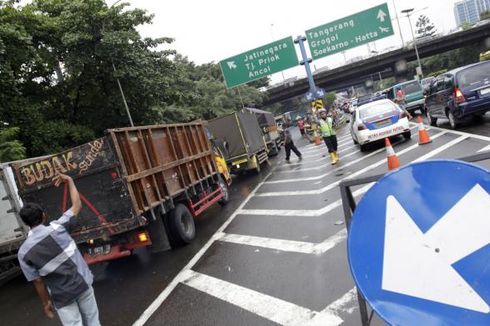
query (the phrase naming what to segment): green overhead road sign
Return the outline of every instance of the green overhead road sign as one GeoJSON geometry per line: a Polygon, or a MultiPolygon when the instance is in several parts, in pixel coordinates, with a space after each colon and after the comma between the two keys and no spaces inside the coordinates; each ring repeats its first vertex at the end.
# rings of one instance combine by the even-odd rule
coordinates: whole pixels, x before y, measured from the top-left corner
{"type": "Polygon", "coordinates": [[[313,60],[327,56],[380,39],[390,36],[394,34],[389,13],[387,4],[386,3],[320,26],[306,31],[306,35],[313,60]]]}
{"type": "Polygon", "coordinates": [[[225,83],[227,88],[231,88],[266,76],[298,65],[298,61],[292,38],[288,37],[226,59],[220,62],[220,67],[224,77],[225,83]]]}

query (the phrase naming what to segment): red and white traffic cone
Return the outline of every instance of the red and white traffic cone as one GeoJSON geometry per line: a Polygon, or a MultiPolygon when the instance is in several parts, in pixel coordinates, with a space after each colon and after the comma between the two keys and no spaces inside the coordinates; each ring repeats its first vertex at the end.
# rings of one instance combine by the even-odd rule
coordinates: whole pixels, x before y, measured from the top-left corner
{"type": "Polygon", "coordinates": [[[428,133],[424,126],[421,116],[418,116],[418,123],[419,141],[418,145],[423,145],[432,142],[428,133]]]}
{"type": "Polygon", "coordinates": [[[389,170],[393,170],[399,168],[400,166],[400,164],[397,156],[394,151],[390,142],[389,138],[385,138],[385,144],[387,155],[387,160],[388,168],[389,170]]]}

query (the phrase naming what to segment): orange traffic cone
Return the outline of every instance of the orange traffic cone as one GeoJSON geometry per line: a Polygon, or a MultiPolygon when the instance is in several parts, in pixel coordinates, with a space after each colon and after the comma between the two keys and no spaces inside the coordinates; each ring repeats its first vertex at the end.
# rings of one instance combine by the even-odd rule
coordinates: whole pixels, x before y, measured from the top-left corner
{"type": "Polygon", "coordinates": [[[418,116],[418,122],[419,140],[419,145],[423,145],[432,142],[428,133],[423,124],[423,122],[421,116],[418,116]]]}
{"type": "Polygon", "coordinates": [[[315,140],[315,145],[320,145],[322,143],[321,140],[320,136],[318,135],[316,131],[314,132],[315,140]]]}
{"type": "Polygon", "coordinates": [[[388,168],[389,170],[393,170],[399,168],[400,166],[400,164],[398,158],[395,153],[390,142],[389,138],[385,138],[385,145],[387,153],[387,158],[388,168]]]}

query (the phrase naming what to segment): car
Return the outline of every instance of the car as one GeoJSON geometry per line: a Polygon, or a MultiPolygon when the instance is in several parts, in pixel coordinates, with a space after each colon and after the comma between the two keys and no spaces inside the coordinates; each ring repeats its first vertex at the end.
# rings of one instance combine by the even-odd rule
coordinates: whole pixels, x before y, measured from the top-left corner
{"type": "Polygon", "coordinates": [[[404,82],[397,84],[390,88],[388,94],[388,98],[394,100],[396,97],[396,93],[398,89],[402,89],[405,94],[405,99],[406,105],[405,109],[411,113],[414,113],[417,109],[424,113],[425,106],[425,102],[424,93],[421,85],[419,81],[414,79],[409,81],[404,82]]]}
{"type": "Polygon", "coordinates": [[[374,93],[376,94],[371,94],[363,96],[358,98],[357,106],[360,106],[378,100],[387,98],[386,94],[380,93],[374,93]]]}
{"type": "Polygon", "coordinates": [[[440,75],[436,79],[430,86],[426,94],[426,109],[425,113],[428,120],[429,124],[435,126],[439,118],[447,118],[452,129],[457,129],[462,121],[466,118],[472,116],[480,117],[490,110],[490,61],[484,61],[457,68],[440,75]]]}
{"type": "Polygon", "coordinates": [[[421,84],[423,91],[427,91],[430,86],[435,80],[437,78],[430,76],[432,77],[428,77],[421,80],[421,84]]]}
{"type": "Polygon", "coordinates": [[[359,145],[361,151],[365,151],[368,144],[381,140],[385,138],[399,135],[403,135],[407,139],[411,139],[411,134],[407,113],[391,100],[387,99],[383,99],[365,104],[358,107],[353,114],[350,127],[351,136],[354,143],[359,145]]]}

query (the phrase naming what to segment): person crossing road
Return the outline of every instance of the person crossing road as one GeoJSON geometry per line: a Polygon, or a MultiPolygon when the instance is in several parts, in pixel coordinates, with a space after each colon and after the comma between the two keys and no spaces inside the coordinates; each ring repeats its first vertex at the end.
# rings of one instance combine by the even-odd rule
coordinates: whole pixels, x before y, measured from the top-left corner
{"type": "Polygon", "coordinates": [[[285,123],[284,126],[284,140],[286,156],[286,162],[289,163],[290,156],[291,152],[291,150],[298,156],[299,160],[302,160],[302,155],[296,147],[292,139],[291,133],[289,129],[290,126],[289,123],[285,123]]]}

